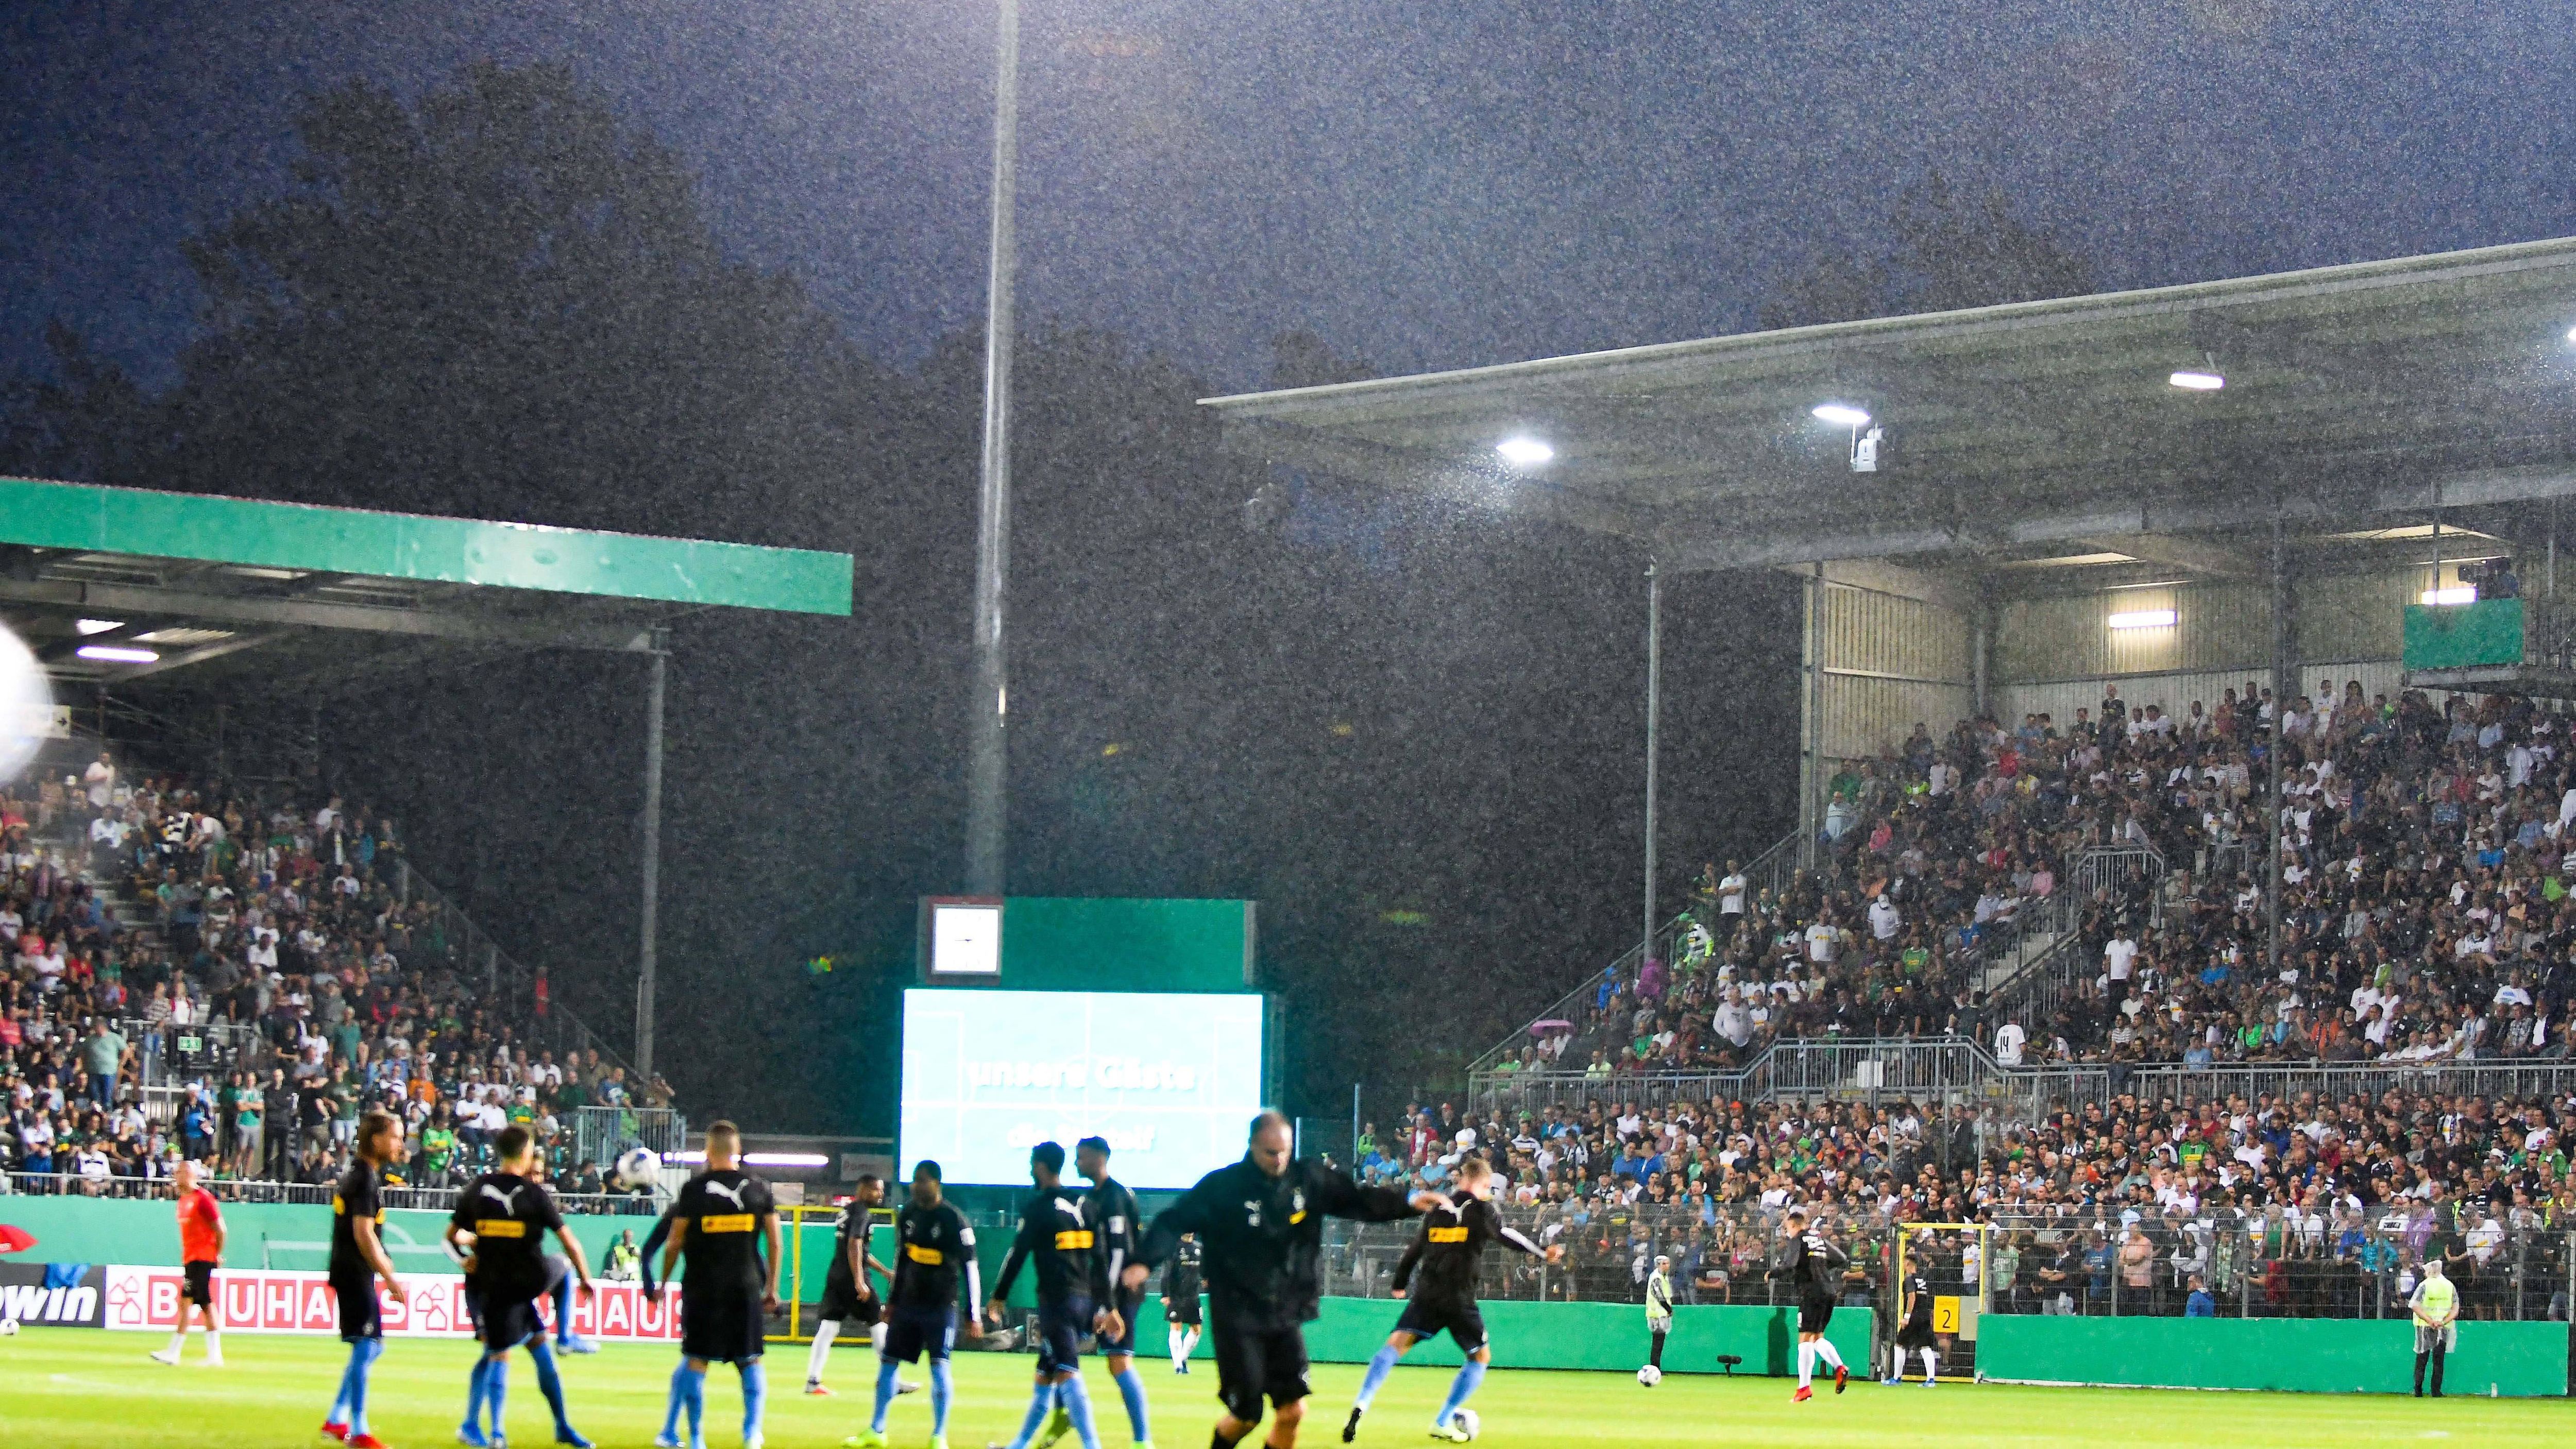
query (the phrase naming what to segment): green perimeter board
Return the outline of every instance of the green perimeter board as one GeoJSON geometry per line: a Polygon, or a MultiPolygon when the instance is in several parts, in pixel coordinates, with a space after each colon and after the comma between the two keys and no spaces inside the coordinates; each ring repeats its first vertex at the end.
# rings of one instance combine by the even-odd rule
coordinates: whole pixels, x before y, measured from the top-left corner
{"type": "MultiPolygon", "coordinates": [[[[1118,992],[1243,993],[1255,989],[1247,980],[1254,930],[1253,904],[1235,899],[1010,897],[1004,903],[1001,980],[989,984],[995,989],[1118,992]]],[[[975,983],[941,980],[937,985],[974,987],[975,983]]]]}
{"type": "MultiPolygon", "coordinates": [[[[2158,1387],[2319,1392],[2409,1392],[2413,1377],[2413,1334],[2407,1320],[2107,1318],[1987,1314],[1979,1319],[1978,1370],[1987,1377],[2018,1381],[2158,1387]]],[[[2459,1347],[2445,1358],[2445,1392],[2477,1395],[2562,1396],[2567,1392],[2570,1344],[2568,1324],[2464,1322],[2459,1325],[2459,1347]]]]}
{"type": "Polygon", "coordinates": [[[0,543],[427,581],[844,616],[853,612],[853,562],[847,554],[0,477],[0,543]]]}

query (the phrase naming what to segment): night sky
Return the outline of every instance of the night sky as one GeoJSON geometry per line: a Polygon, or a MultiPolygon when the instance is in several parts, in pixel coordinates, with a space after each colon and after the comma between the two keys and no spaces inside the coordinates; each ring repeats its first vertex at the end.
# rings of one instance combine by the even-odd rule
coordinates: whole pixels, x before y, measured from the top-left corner
{"type": "MultiPolygon", "coordinates": [[[[1264,386],[1287,331],[1385,374],[1741,331],[1822,255],[1884,256],[1895,196],[1933,173],[2049,232],[2107,289],[2203,279],[2575,233],[2576,31],[2532,0],[2187,0],[2129,5],[1467,3],[1025,4],[1021,215],[1024,467],[1016,521],[1012,889],[1024,893],[1250,896],[1264,900],[1265,968],[1304,1006],[1299,1072],[1320,1100],[1405,1090],[1479,1049],[1633,937],[1637,915],[1644,558],[1620,542],[1292,478],[1285,527],[1246,532],[1252,465],[1218,455],[1194,393],[1264,386]],[[1420,992],[1396,966],[1470,989],[1420,992]]],[[[683,632],[676,667],[664,951],[674,1004],[760,971],[768,1012],[678,1085],[705,1107],[726,1053],[842,1053],[790,1092],[738,1104],[757,1120],[846,1132],[888,1125],[893,1047],[883,1029],[919,894],[956,890],[975,419],[972,348],[982,306],[994,14],[982,4],[451,3],[369,8],[317,0],[13,5],[0,19],[12,87],[0,134],[0,380],[46,375],[51,320],[171,399],[195,434],[136,425],[123,482],[842,548],[858,557],[861,609],[853,623],[710,618],[683,632]],[[683,376],[610,377],[575,348],[512,353],[474,340],[515,294],[469,295],[428,322],[380,297],[354,310],[360,344],[406,346],[417,321],[447,353],[397,351],[398,404],[307,374],[296,396],[174,388],[202,322],[189,238],[295,191],[294,117],[315,93],[365,80],[411,103],[483,62],[559,65],[697,172],[708,223],[737,260],[798,280],[864,356],[780,384],[663,295],[683,376]],[[725,498],[733,427],[797,420],[750,471],[776,492],[725,498]],[[582,398],[671,400],[635,440],[599,431],[582,398]],[[837,950],[870,964],[816,986],[797,963],[837,950]]],[[[631,986],[633,672],[536,658],[335,719],[331,747],[409,823],[429,866],[590,1014],[615,1020],[631,986]],[[514,784],[573,781],[587,833],[565,849],[566,802],[514,784]]],[[[1794,790],[1793,591],[1777,576],[1692,575],[1667,591],[1666,871],[1777,840],[1794,790]]],[[[222,347],[185,365],[221,383],[222,347]]]]}
{"type": "MultiPolygon", "coordinates": [[[[1310,0],[1290,5],[1028,2],[1024,19],[1023,316],[1107,326],[1172,353],[1222,388],[1258,386],[1270,337],[1300,327],[1388,372],[1447,367],[1741,330],[1764,295],[1826,244],[1875,248],[1888,195],[1932,166],[1967,185],[1993,186],[2095,261],[2106,286],[2144,285],[2542,237],[2576,230],[2568,155],[2576,39],[2560,7],[2526,0],[2183,0],[2135,5],[1860,3],[1662,5],[1310,0]]],[[[197,305],[178,250],[189,232],[278,186],[293,159],[288,117],[302,93],[362,76],[411,96],[475,59],[565,61],[699,168],[715,224],[744,258],[801,275],[873,353],[901,361],[979,316],[993,16],[977,3],[452,3],[370,8],[312,0],[15,5],[0,24],[13,84],[0,151],[0,370],[40,361],[42,322],[59,315],[148,380],[164,376],[197,305]]]]}

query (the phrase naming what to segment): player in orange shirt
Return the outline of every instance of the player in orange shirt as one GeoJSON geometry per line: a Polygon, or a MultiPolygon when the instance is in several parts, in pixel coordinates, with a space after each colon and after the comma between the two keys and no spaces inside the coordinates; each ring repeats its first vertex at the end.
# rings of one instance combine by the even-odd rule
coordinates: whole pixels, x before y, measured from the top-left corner
{"type": "Polygon", "coordinates": [[[206,1364],[221,1368],[220,1316],[211,1279],[220,1262],[227,1233],[220,1208],[212,1194],[199,1184],[199,1169],[195,1161],[181,1160],[174,1172],[184,1280],[173,1336],[167,1348],[149,1355],[154,1361],[175,1366],[181,1361],[192,1305],[202,1319],[207,1335],[206,1364]]]}

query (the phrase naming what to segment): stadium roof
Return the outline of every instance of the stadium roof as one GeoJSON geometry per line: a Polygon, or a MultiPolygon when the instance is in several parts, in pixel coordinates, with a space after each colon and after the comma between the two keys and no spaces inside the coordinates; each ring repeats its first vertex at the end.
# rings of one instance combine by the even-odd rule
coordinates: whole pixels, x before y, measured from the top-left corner
{"type": "Polygon", "coordinates": [[[1207,399],[1236,451],[1365,483],[1493,500],[1638,541],[1665,567],[1689,570],[1882,557],[1942,568],[2153,563],[2225,575],[2259,573],[2256,553],[2229,538],[2270,522],[2277,497],[2295,532],[2363,548],[2424,550],[2415,527],[2439,501],[2447,521],[2509,539],[2534,538],[2534,502],[2576,491],[2576,238],[2147,290],[1746,334],[1406,377],[1207,399]],[[1813,416],[1826,403],[1862,409],[1887,431],[1882,471],[1852,471],[1853,430],[1813,416]],[[1515,438],[1545,443],[1554,457],[1533,468],[1506,464],[1496,448],[1515,438]],[[2192,391],[2169,380],[2186,369],[2223,376],[2219,390],[2192,391]]]}
{"type": "Polygon", "coordinates": [[[438,654],[514,652],[543,647],[649,653],[672,620],[713,606],[847,616],[852,610],[852,560],[844,554],[28,480],[0,478],[0,611],[58,680],[121,684],[185,669],[190,684],[213,684],[246,669],[310,695],[438,654]],[[132,651],[134,658],[97,657],[97,650],[132,651]]]}

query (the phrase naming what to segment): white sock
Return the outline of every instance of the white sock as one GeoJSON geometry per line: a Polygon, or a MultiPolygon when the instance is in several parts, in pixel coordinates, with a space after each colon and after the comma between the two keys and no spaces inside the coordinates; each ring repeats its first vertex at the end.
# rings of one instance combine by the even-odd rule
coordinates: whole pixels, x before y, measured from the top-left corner
{"type": "Polygon", "coordinates": [[[1187,1358],[1202,1337],[1201,1329],[1193,1326],[1185,1329],[1184,1340],[1183,1357],[1187,1358]]]}
{"type": "Polygon", "coordinates": [[[1935,1351],[1928,1347],[1921,1350],[1924,1363],[1925,1378],[1927,1383],[1933,1381],[1937,1375],[1937,1363],[1935,1351]]]}
{"type": "Polygon", "coordinates": [[[222,1355],[220,1330],[209,1328],[207,1332],[207,1357],[211,1360],[220,1361],[222,1355]]]}
{"type": "Polygon", "coordinates": [[[167,1352],[176,1357],[183,1351],[186,1340],[187,1331],[184,1326],[173,1333],[167,1352]]]}
{"type": "Polygon", "coordinates": [[[1814,1344],[1815,1353],[1825,1362],[1838,1369],[1844,1368],[1837,1349],[1826,1340],[1819,1337],[1814,1344]]]}
{"type": "Polygon", "coordinates": [[[806,1378],[809,1385],[821,1383],[832,1343],[837,1334],[838,1320],[824,1319],[818,1321],[810,1350],[806,1378]]]}
{"type": "Polygon", "coordinates": [[[1798,1346],[1798,1378],[1800,1388],[1806,1388],[1811,1386],[1817,1355],[1817,1344],[1802,1340],[1798,1346]]]}
{"type": "Polygon", "coordinates": [[[1189,1350],[1184,1341],[1185,1336],[1182,1327],[1175,1325],[1167,1329],[1167,1340],[1169,1347],[1169,1356],[1175,1364],[1184,1361],[1189,1350]]]}
{"type": "Polygon", "coordinates": [[[870,1336],[871,1344],[881,1357],[885,1345],[888,1327],[883,1321],[870,1324],[870,1336]]]}

